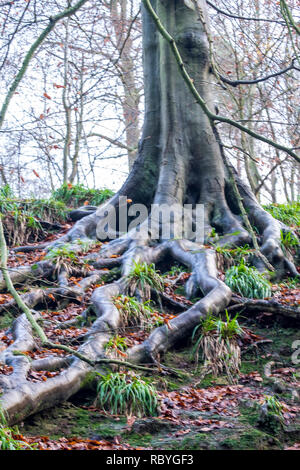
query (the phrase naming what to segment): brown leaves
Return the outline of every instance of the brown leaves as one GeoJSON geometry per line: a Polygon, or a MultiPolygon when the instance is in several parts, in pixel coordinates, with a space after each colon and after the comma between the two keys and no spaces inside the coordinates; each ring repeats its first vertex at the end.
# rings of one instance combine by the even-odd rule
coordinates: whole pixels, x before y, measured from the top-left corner
{"type": "Polygon", "coordinates": [[[60,371],[51,372],[47,371],[36,371],[30,370],[27,376],[27,380],[31,382],[40,382],[47,381],[47,379],[59,375],[60,371]]]}
{"type": "Polygon", "coordinates": [[[14,369],[13,368],[12,366],[8,366],[4,364],[0,364],[0,376],[1,374],[4,375],[8,375],[12,374],[14,369]]]}
{"type": "Polygon", "coordinates": [[[51,355],[59,356],[63,356],[67,354],[69,354],[68,353],[62,350],[54,348],[50,349],[46,349],[40,348],[42,349],[36,349],[32,351],[24,351],[23,354],[25,354],[31,358],[32,359],[41,359],[47,357],[51,355]]]}
{"type": "Polygon", "coordinates": [[[11,267],[17,267],[23,265],[29,264],[33,264],[43,259],[46,253],[42,250],[37,250],[39,249],[36,250],[31,252],[25,253],[21,252],[15,253],[10,254],[8,261],[8,266],[11,267]]]}
{"type": "Polygon", "coordinates": [[[187,434],[191,432],[191,429],[184,429],[186,430],[181,430],[176,432],[175,435],[176,437],[187,434]]]}
{"type": "Polygon", "coordinates": [[[248,383],[253,381],[256,382],[263,382],[263,379],[259,373],[260,372],[254,371],[247,374],[242,374],[240,377],[241,381],[244,383],[248,383]]]}
{"type": "Polygon", "coordinates": [[[217,414],[229,416],[236,416],[239,414],[238,409],[238,399],[243,398],[257,400],[261,398],[262,394],[251,388],[240,385],[236,385],[232,386],[218,386],[205,389],[196,389],[192,387],[187,387],[180,391],[164,392],[160,392],[160,396],[162,400],[161,411],[161,417],[167,416],[170,409],[175,410],[182,409],[195,410],[203,412],[213,412],[217,414]]]}
{"type": "Polygon", "coordinates": [[[42,94],[44,95],[43,96],[48,99],[51,100],[51,98],[46,92],[42,94]]]}
{"type": "Polygon", "coordinates": [[[5,333],[7,334],[1,334],[5,331],[4,330],[0,330],[0,341],[2,342],[7,346],[8,346],[13,343],[13,338],[11,333],[7,332],[5,333]]]}
{"type": "Polygon", "coordinates": [[[12,295],[10,294],[0,294],[0,304],[3,304],[11,300],[12,300],[12,295]]]}
{"type": "Polygon", "coordinates": [[[300,290],[298,289],[290,289],[281,284],[277,285],[279,286],[274,286],[274,289],[280,289],[275,292],[273,296],[273,299],[283,304],[288,304],[288,306],[294,306],[292,305],[299,306],[300,304],[300,290]]]}
{"type": "Polygon", "coordinates": [[[299,442],[297,443],[296,443],[289,447],[285,447],[284,450],[298,450],[299,452],[300,448],[300,442],[299,442]]]}
{"type": "Polygon", "coordinates": [[[57,336],[58,337],[65,340],[77,338],[81,336],[89,330],[86,328],[77,328],[70,326],[72,327],[66,328],[68,329],[52,328],[45,328],[45,331],[49,339],[52,339],[53,341],[57,340],[57,336]]]}
{"type": "Polygon", "coordinates": [[[49,437],[45,436],[26,437],[20,434],[12,436],[13,437],[24,442],[28,444],[37,444],[37,449],[40,450],[134,450],[134,448],[127,444],[120,443],[118,439],[114,439],[114,442],[110,442],[105,440],[85,439],[74,437],[66,438],[64,437],[57,440],[50,439],[49,437]]]}
{"type": "Polygon", "coordinates": [[[127,432],[130,432],[135,421],[136,421],[136,417],[131,415],[127,415],[126,417],[127,421],[127,425],[126,428],[127,432]]]}

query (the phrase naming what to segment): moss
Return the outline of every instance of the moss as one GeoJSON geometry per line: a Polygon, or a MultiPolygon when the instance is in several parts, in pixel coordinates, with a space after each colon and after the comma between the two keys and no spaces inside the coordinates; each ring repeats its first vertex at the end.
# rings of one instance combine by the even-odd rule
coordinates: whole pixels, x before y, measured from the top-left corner
{"type": "Polygon", "coordinates": [[[123,440],[125,441],[126,439],[126,443],[127,443],[133,446],[146,447],[148,447],[150,445],[152,446],[153,437],[151,434],[147,433],[142,435],[137,433],[133,433],[129,435],[123,440]]]}
{"type": "Polygon", "coordinates": [[[201,381],[199,384],[199,387],[202,388],[206,388],[218,385],[227,385],[230,383],[227,376],[223,375],[216,377],[211,374],[207,374],[201,381]]]}
{"type": "Polygon", "coordinates": [[[115,267],[115,268],[110,269],[107,273],[102,276],[102,281],[105,283],[110,283],[118,279],[121,275],[121,271],[119,267],[115,267]]]}
{"type": "Polygon", "coordinates": [[[211,436],[205,433],[198,433],[188,436],[186,436],[181,439],[172,440],[168,444],[167,442],[163,443],[163,450],[201,450],[212,449],[214,446],[211,441],[211,436]]]}
{"type": "Polygon", "coordinates": [[[151,445],[155,448],[161,448],[165,450],[251,450],[258,450],[278,448],[283,448],[277,439],[261,431],[248,426],[249,425],[240,425],[237,422],[233,429],[217,429],[206,432],[192,432],[185,436],[177,438],[173,436],[166,439],[156,439],[151,442],[151,445]]]}
{"type": "Polygon", "coordinates": [[[265,450],[274,448],[278,449],[282,449],[283,447],[279,440],[274,437],[267,434],[254,428],[250,428],[237,435],[227,438],[219,444],[225,449],[240,450],[265,450]]]}
{"type": "Polygon", "coordinates": [[[279,436],[283,431],[283,421],[279,416],[274,413],[270,412],[268,412],[268,414],[261,419],[261,416],[259,419],[259,424],[260,428],[269,433],[273,435],[279,436]]]}
{"type": "Polygon", "coordinates": [[[0,316],[0,329],[5,329],[9,328],[12,324],[15,318],[14,317],[11,313],[8,312],[3,315],[0,316]]]}
{"type": "Polygon", "coordinates": [[[247,423],[254,427],[258,425],[259,415],[259,406],[254,402],[250,402],[247,400],[239,406],[240,415],[239,420],[239,421],[243,423],[247,423]]]}
{"type": "Polygon", "coordinates": [[[81,389],[89,388],[97,390],[96,389],[96,387],[94,387],[95,380],[98,375],[96,372],[89,372],[85,378],[82,383],[81,389]]]}
{"type": "Polygon", "coordinates": [[[92,438],[100,438],[107,439],[112,438],[124,432],[127,424],[126,418],[121,417],[117,419],[115,417],[107,418],[102,416],[97,412],[92,412],[88,410],[81,409],[77,409],[74,418],[73,423],[74,423],[70,429],[71,434],[77,436],[82,436],[92,438]]]}

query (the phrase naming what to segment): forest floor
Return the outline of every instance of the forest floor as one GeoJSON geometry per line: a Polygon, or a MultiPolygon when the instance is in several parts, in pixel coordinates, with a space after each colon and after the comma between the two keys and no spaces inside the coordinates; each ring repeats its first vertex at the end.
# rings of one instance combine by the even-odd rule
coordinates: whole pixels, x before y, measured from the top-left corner
{"type": "MultiPolygon", "coordinates": [[[[215,377],[207,374],[201,381],[200,373],[203,362],[200,356],[198,364],[193,349],[192,340],[177,350],[168,352],[162,360],[163,365],[183,371],[185,377],[158,373],[147,377],[158,392],[160,408],[157,417],[144,417],[112,415],[99,408],[96,403],[96,390],[93,384],[59,406],[31,416],[17,426],[13,434],[20,440],[33,444],[38,449],[103,450],[147,449],[170,450],[197,450],[300,449],[300,384],[299,357],[295,359],[295,341],[300,341],[299,324],[262,311],[251,315],[245,310],[240,312],[238,319],[246,334],[241,344],[242,358],[241,372],[235,383],[231,383],[226,375],[215,377]],[[275,418],[262,419],[262,405],[266,396],[275,396],[282,405],[282,421],[275,418]]],[[[45,331],[49,339],[76,347],[80,345],[91,324],[87,323],[64,329],[57,328],[55,323],[69,320],[81,313],[88,306],[91,295],[98,284],[89,288],[81,300],[69,304],[59,311],[50,308],[42,312],[43,318],[51,322],[45,331]]],[[[276,300],[286,305],[295,306],[300,304],[300,285],[282,282],[271,287],[276,300]]],[[[184,298],[183,281],[190,273],[182,274],[182,286],[180,281],[173,288],[171,282],[177,276],[170,271],[165,277],[165,292],[174,299],[187,305],[192,304],[184,298]]],[[[34,263],[42,259],[45,253],[40,249],[30,253],[10,252],[9,266],[14,267],[34,263]]],[[[0,316],[0,351],[13,341],[9,329],[14,318],[10,311],[0,316]]],[[[148,334],[145,330],[130,328],[123,335],[128,347],[141,343],[148,334]]],[[[57,372],[31,371],[28,379],[34,382],[50,380],[57,372]]],[[[63,351],[42,349],[38,347],[29,353],[32,358],[41,358],[51,354],[64,354],[63,351]]],[[[171,308],[161,310],[155,305],[155,310],[165,323],[176,314],[171,308]]],[[[107,271],[107,283],[112,281],[116,275],[116,268],[107,271]]],[[[67,224],[61,233],[47,236],[47,242],[57,237],[70,228],[67,224]]],[[[10,367],[0,365],[0,374],[11,374],[10,367]]],[[[9,294],[0,294],[0,305],[11,299],[9,294]]],[[[81,278],[72,278],[73,283],[79,282],[81,278]]],[[[219,272],[221,279],[225,273],[219,272]]],[[[24,293],[23,287],[19,292],[24,293]]]]}

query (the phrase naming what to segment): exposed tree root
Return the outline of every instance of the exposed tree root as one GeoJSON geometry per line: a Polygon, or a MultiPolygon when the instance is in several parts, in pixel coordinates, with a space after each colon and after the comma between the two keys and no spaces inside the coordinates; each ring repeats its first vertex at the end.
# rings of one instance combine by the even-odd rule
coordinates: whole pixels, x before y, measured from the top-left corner
{"type": "Polygon", "coordinates": [[[271,300],[257,299],[250,299],[233,296],[232,303],[235,304],[227,308],[229,312],[234,311],[240,311],[244,309],[250,312],[268,312],[288,318],[297,322],[300,322],[300,309],[295,307],[286,306],[279,302],[272,299],[271,300]]]}
{"type": "MultiPolygon", "coordinates": [[[[90,301],[91,307],[97,317],[84,339],[84,343],[78,349],[78,354],[82,354],[90,363],[70,354],[64,357],[52,356],[32,361],[25,355],[17,355],[16,351],[25,353],[34,349],[37,345],[31,326],[23,313],[14,322],[12,330],[14,342],[0,354],[0,361],[13,367],[13,374],[0,378],[0,384],[2,391],[1,404],[11,423],[17,422],[29,415],[67,399],[84,385],[90,372],[103,366],[103,362],[111,365],[111,359],[105,357],[105,345],[111,336],[117,332],[121,322],[119,310],[114,305],[113,298],[122,294],[126,294],[128,289],[127,276],[135,262],[151,264],[166,261],[171,265],[173,260],[188,267],[192,272],[186,284],[186,294],[188,298],[198,295],[203,297],[191,307],[179,314],[165,325],[155,329],[143,343],[128,350],[126,365],[152,362],[159,365],[161,355],[169,349],[188,338],[201,319],[210,312],[215,314],[224,310],[231,301],[231,290],[218,277],[215,251],[200,244],[187,240],[172,240],[153,243],[148,239],[131,239],[129,233],[101,247],[100,253],[86,256],[100,271],[93,271],[78,283],[72,285],[69,281],[69,273],[65,270],[60,270],[55,274],[53,264],[47,261],[38,262],[34,270],[29,266],[12,271],[11,278],[18,285],[25,285],[29,282],[37,282],[43,279],[50,279],[56,276],[56,286],[48,289],[35,289],[23,295],[23,300],[30,309],[43,307],[80,298],[89,286],[98,282],[107,271],[100,268],[121,266],[122,274],[120,280],[95,289],[90,301]],[[27,378],[29,370],[60,370],[60,374],[44,382],[32,383],[27,378]]],[[[269,256],[267,246],[278,241],[273,233],[278,234],[278,223],[269,221],[269,216],[262,210],[255,206],[253,218],[262,232],[265,255],[269,256]]],[[[252,301],[244,299],[240,302],[239,307],[269,311],[298,318],[298,314],[292,309],[270,301],[252,301]]],[[[92,232],[96,233],[94,214],[86,217],[77,222],[69,234],[56,242],[71,241],[75,250],[79,234],[76,225],[80,224],[80,233],[87,233],[87,227],[95,226],[92,232]]],[[[237,238],[229,235],[225,241],[235,246],[237,242],[244,243],[246,239],[243,230],[242,238],[237,238]]],[[[0,310],[20,311],[14,300],[2,306],[0,310]]],[[[181,311],[184,305],[169,298],[174,307],[181,311]]],[[[252,208],[253,200],[244,196],[245,204],[252,208]]],[[[280,260],[281,266],[290,267],[283,256],[280,260]]],[[[143,293],[136,290],[135,295],[142,298],[143,293]]],[[[168,301],[163,293],[162,301],[168,301]]],[[[5,281],[0,286],[5,290],[5,281]]]]}

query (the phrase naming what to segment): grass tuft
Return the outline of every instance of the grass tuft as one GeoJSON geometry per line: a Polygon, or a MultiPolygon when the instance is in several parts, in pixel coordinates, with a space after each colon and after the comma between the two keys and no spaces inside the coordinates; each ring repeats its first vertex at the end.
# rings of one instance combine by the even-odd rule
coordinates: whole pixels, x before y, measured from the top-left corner
{"type": "Polygon", "coordinates": [[[231,319],[226,310],[226,319],[225,321],[210,314],[194,329],[192,339],[195,343],[192,352],[196,360],[196,364],[198,364],[199,350],[202,350],[204,361],[204,365],[202,369],[201,378],[203,379],[207,374],[212,373],[215,377],[225,372],[231,382],[235,382],[235,377],[240,373],[241,355],[240,347],[237,340],[244,335],[244,331],[239,324],[237,319],[238,315],[231,319]]]}
{"type": "Polygon", "coordinates": [[[239,265],[230,267],[226,272],[225,277],[225,282],[234,292],[238,293],[243,296],[249,298],[258,298],[262,299],[271,296],[271,286],[267,279],[254,267],[247,266],[242,259],[239,265]]]}
{"type": "Polygon", "coordinates": [[[158,403],[157,394],[154,388],[149,382],[132,372],[124,373],[110,373],[106,375],[99,374],[99,382],[97,388],[97,404],[106,411],[113,414],[144,416],[155,416],[158,412],[158,403]]]}
{"type": "Polygon", "coordinates": [[[162,276],[155,270],[155,264],[139,263],[135,262],[131,270],[127,276],[127,288],[130,296],[133,296],[136,290],[139,290],[144,301],[145,300],[149,300],[151,296],[151,288],[158,292],[162,292],[164,287],[164,281],[162,276]]]}
{"type": "Polygon", "coordinates": [[[153,310],[150,306],[150,301],[140,302],[134,297],[124,296],[126,295],[122,295],[114,298],[114,304],[119,311],[121,316],[123,328],[124,329],[128,326],[138,326],[143,329],[147,329],[147,327],[151,321],[153,310]]]}
{"type": "Polygon", "coordinates": [[[265,404],[266,405],[269,412],[274,414],[281,418],[283,417],[283,411],[284,407],[282,403],[275,397],[271,395],[264,395],[264,399],[263,404],[265,404]]]}
{"type": "Polygon", "coordinates": [[[122,357],[126,357],[127,355],[125,351],[126,351],[128,347],[127,343],[127,339],[118,335],[115,335],[105,344],[104,348],[107,354],[111,357],[119,358],[120,356],[122,357]]]}

